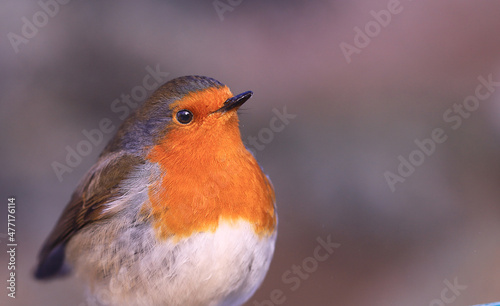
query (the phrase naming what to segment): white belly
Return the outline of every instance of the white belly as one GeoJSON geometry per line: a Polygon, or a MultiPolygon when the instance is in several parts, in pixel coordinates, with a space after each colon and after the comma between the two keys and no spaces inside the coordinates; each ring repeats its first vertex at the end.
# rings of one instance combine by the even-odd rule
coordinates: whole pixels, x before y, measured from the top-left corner
{"type": "Polygon", "coordinates": [[[90,287],[94,295],[106,300],[100,302],[116,305],[240,305],[249,299],[264,279],[272,258],[276,236],[259,238],[254,232],[251,225],[246,222],[240,221],[233,224],[222,222],[214,233],[198,233],[175,244],[170,239],[159,242],[155,238],[151,227],[134,227],[122,228],[111,231],[102,229],[98,226],[88,230],[84,230],[73,238],[67,248],[69,261],[74,263],[78,273],[94,285],[90,287]]]}

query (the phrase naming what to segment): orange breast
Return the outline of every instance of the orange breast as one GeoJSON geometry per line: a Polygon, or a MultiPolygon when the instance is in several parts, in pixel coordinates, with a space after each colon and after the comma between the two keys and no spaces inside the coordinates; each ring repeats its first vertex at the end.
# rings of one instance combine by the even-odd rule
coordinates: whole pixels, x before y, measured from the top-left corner
{"type": "Polygon", "coordinates": [[[274,208],[275,195],[271,185],[254,158],[244,147],[239,138],[239,143],[234,141],[235,137],[239,137],[239,132],[231,137],[218,137],[212,129],[210,136],[217,137],[217,141],[206,140],[207,134],[202,135],[197,133],[177,135],[175,131],[168,134],[163,143],[153,147],[148,157],[150,161],[158,164],[162,171],[162,179],[149,187],[149,197],[151,205],[151,215],[159,237],[164,238],[173,236],[177,239],[189,236],[194,233],[200,232],[215,231],[221,220],[232,222],[240,220],[245,220],[253,226],[255,233],[261,236],[271,235],[276,225],[276,218],[274,208]],[[182,141],[176,142],[176,137],[183,137],[182,141]]]}

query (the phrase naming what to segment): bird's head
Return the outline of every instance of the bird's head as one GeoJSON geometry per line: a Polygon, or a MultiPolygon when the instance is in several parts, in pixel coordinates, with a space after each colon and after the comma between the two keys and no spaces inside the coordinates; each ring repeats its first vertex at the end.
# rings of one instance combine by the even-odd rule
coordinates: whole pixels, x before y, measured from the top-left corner
{"type": "Polygon", "coordinates": [[[243,147],[239,131],[237,109],[253,95],[250,91],[234,96],[227,86],[212,78],[201,76],[187,76],[174,79],[164,84],[138,109],[125,122],[115,138],[104,152],[121,149],[146,154],[148,150],[155,146],[160,145],[167,149],[181,149],[188,152],[193,151],[209,153],[224,146],[225,150],[243,147]]]}

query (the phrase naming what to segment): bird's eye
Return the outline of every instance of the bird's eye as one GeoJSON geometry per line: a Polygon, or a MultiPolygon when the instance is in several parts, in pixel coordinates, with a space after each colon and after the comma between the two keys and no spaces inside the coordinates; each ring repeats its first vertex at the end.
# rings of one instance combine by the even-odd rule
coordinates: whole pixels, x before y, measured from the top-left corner
{"type": "Polygon", "coordinates": [[[182,124],[187,124],[191,122],[193,118],[193,114],[188,110],[181,110],[177,112],[176,117],[179,123],[180,122],[182,124]]]}

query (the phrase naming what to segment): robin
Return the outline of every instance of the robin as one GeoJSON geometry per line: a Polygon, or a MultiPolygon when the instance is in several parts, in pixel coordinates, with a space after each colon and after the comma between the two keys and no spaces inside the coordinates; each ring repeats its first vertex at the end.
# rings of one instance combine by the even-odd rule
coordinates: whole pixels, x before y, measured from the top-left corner
{"type": "Polygon", "coordinates": [[[106,292],[108,305],[240,305],[249,299],[263,281],[274,252],[277,222],[274,191],[270,182],[251,153],[245,147],[240,137],[237,109],[253,95],[250,91],[234,96],[227,86],[212,78],[201,76],[186,76],[171,80],[163,85],[125,121],[78,186],[53,230],[42,247],[34,277],[38,279],[51,279],[65,274],[72,269],[89,284],[90,290],[95,296],[106,292]]]}

